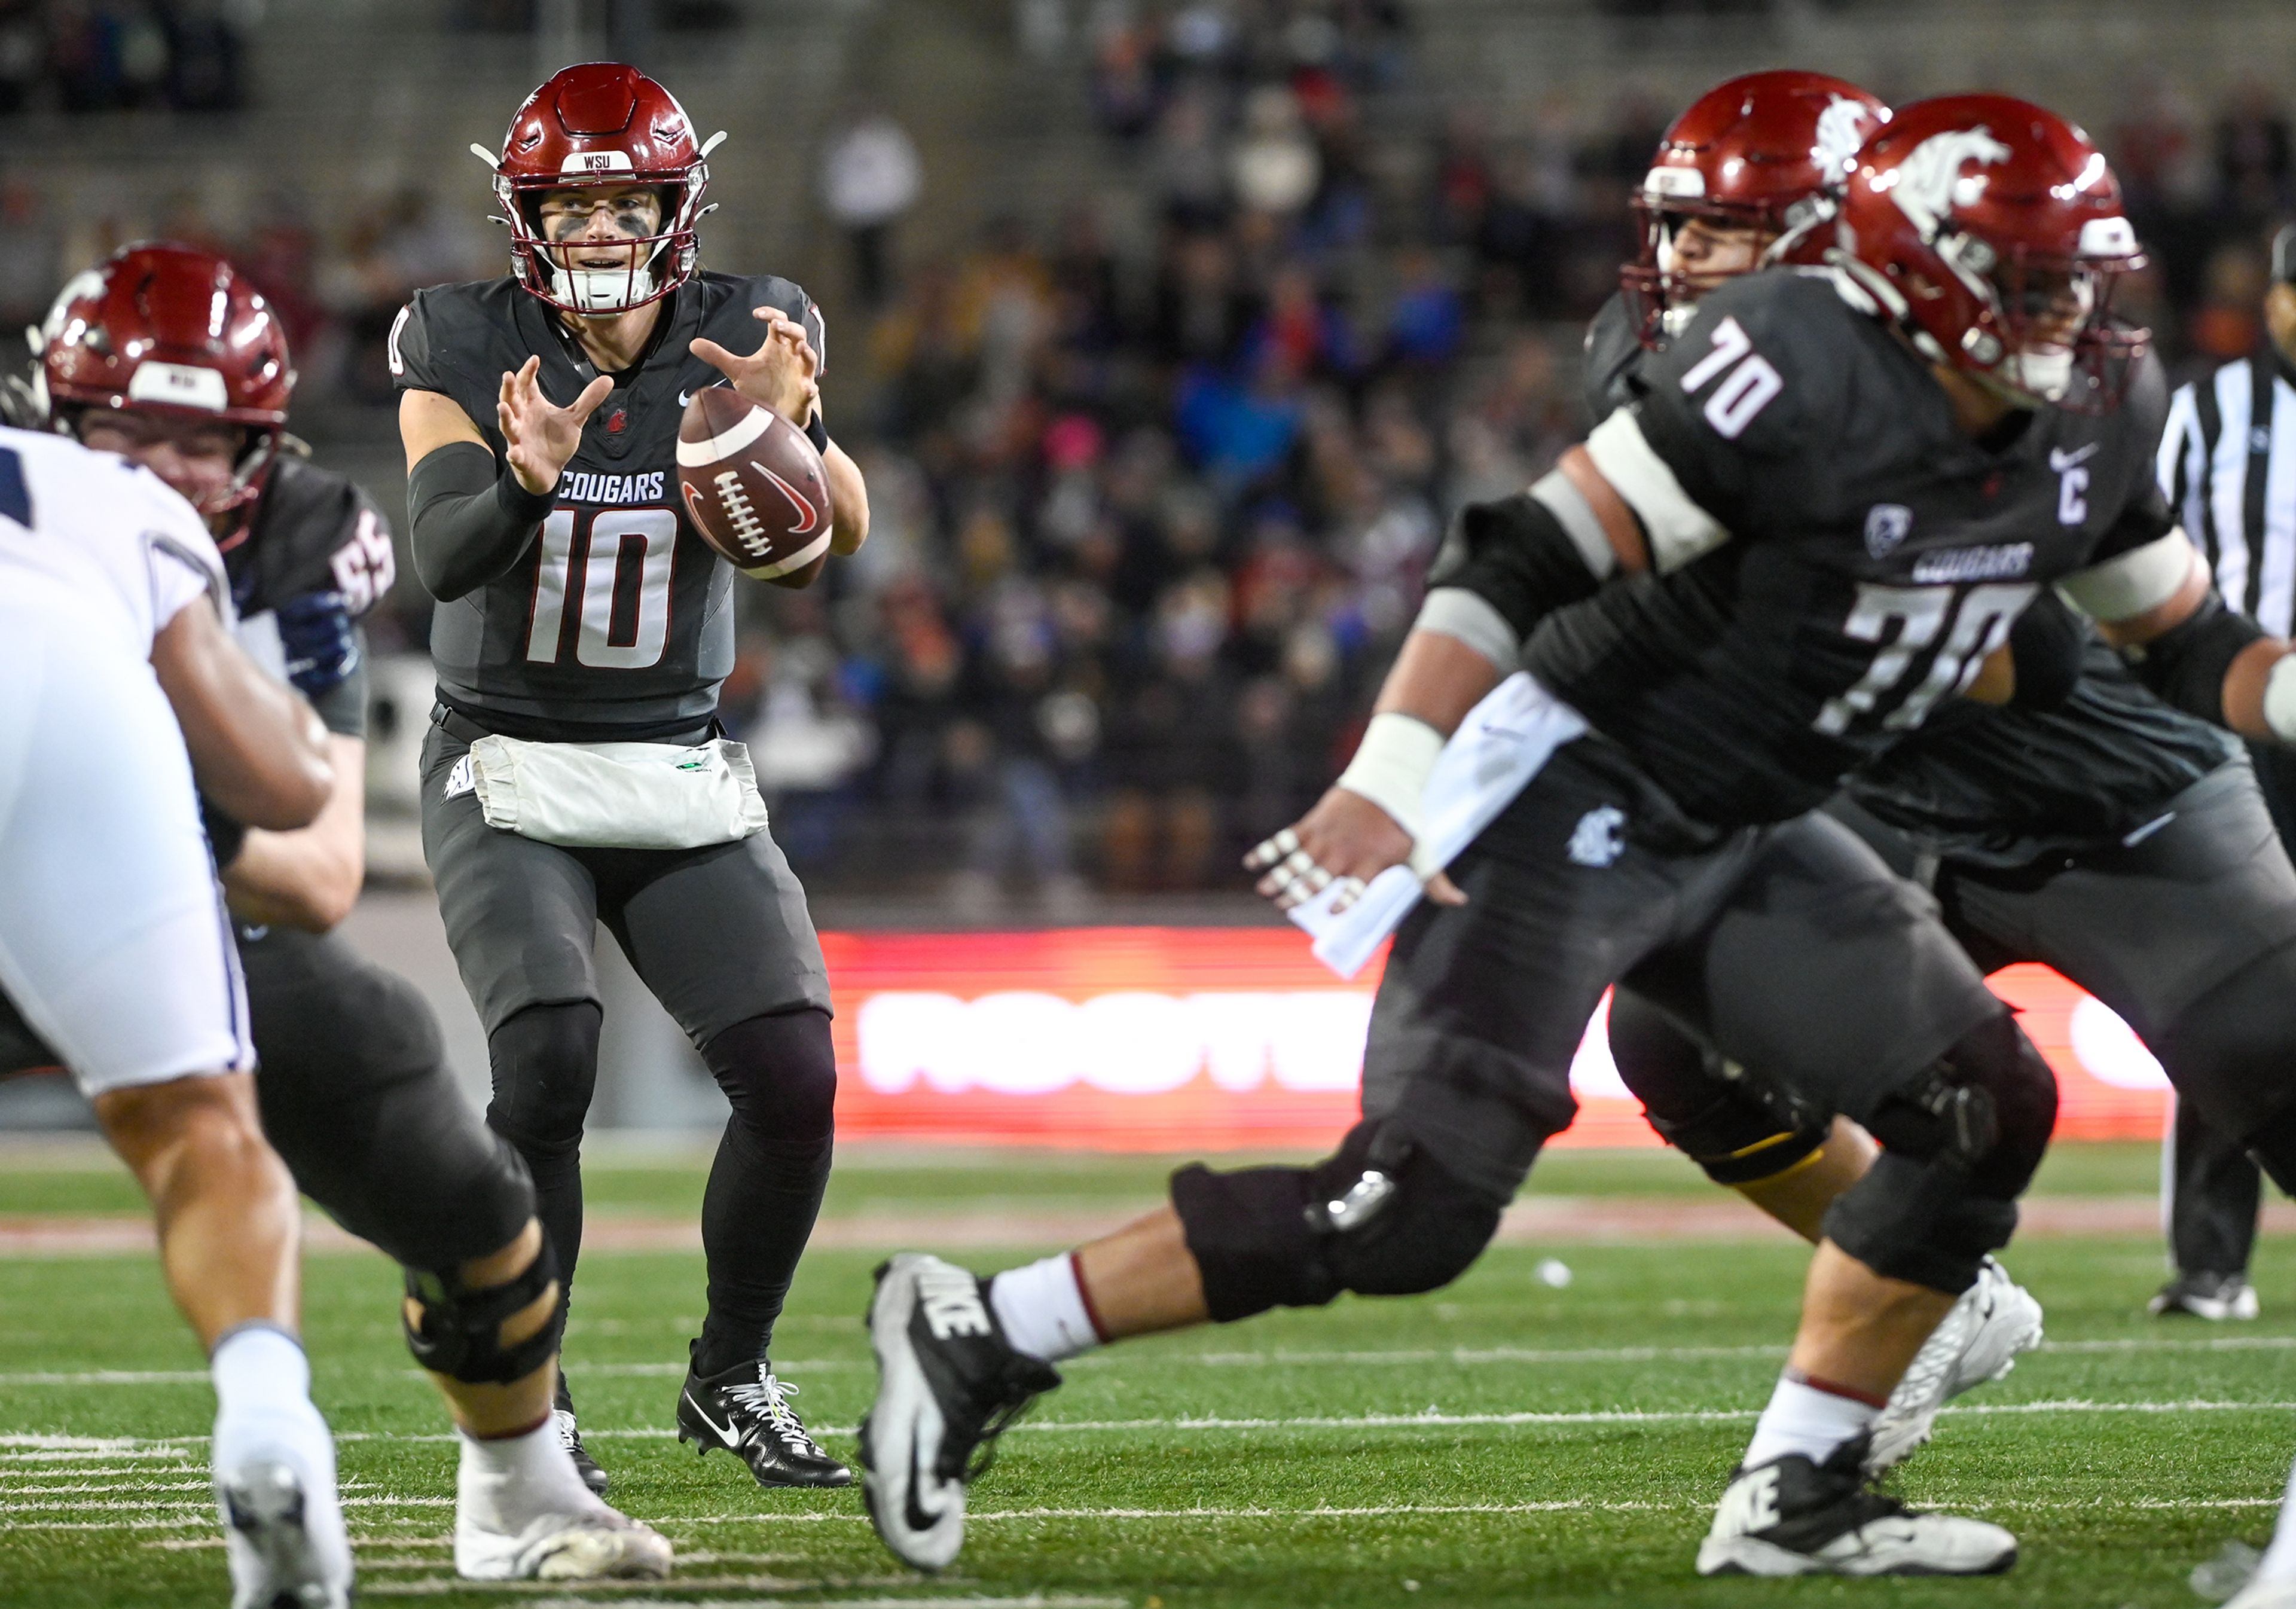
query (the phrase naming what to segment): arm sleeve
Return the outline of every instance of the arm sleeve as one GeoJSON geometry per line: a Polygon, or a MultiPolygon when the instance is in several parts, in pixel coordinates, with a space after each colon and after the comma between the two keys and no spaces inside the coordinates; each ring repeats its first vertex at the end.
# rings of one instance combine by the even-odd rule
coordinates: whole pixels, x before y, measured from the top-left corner
{"type": "Polygon", "coordinates": [[[414,465],[409,478],[410,538],[417,575],[436,599],[450,602],[504,575],[520,560],[554,505],[551,495],[527,492],[487,448],[474,442],[455,442],[432,451],[414,465]]]}
{"type": "Polygon", "coordinates": [[[2164,702],[2219,727],[2226,724],[2222,698],[2226,675],[2234,659],[2246,647],[2267,636],[2251,620],[2226,607],[2213,587],[2192,617],[2147,643],[2123,651],[2139,679],[2164,702]]]}

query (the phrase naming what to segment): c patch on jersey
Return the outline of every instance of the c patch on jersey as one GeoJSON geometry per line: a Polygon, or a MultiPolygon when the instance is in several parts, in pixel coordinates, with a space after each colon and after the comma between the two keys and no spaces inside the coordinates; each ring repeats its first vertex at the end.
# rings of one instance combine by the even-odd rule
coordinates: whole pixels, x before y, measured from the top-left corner
{"type": "Polygon", "coordinates": [[[1914,521],[1913,511],[1906,505],[1895,504],[1878,504],[1870,508],[1864,529],[1864,545],[1870,557],[1877,561],[1885,557],[1901,545],[1910,534],[1914,521]]]}

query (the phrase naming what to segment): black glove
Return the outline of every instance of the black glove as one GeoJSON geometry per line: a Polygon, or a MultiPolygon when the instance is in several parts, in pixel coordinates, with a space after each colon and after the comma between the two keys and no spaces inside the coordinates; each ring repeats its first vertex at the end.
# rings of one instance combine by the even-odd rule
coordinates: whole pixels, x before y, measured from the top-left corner
{"type": "Polygon", "coordinates": [[[308,697],[316,698],[342,683],[357,666],[358,653],[355,625],[344,595],[338,591],[301,595],[280,605],[275,612],[289,680],[308,697]]]}

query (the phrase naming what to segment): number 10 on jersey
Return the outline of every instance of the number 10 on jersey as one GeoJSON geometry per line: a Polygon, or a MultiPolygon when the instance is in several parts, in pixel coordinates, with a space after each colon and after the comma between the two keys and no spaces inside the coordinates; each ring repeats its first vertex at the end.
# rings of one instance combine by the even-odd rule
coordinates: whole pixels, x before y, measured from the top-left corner
{"type": "Polygon", "coordinates": [[[574,649],[575,662],[595,669],[643,669],[659,663],[667,643],[676,531],[676,513],[667,508],[614,509],[586,514],[561,506],[543,522],[526,657],[529,662],[558,663],[569,595],[577,597],[578,627],[574,649]]]}

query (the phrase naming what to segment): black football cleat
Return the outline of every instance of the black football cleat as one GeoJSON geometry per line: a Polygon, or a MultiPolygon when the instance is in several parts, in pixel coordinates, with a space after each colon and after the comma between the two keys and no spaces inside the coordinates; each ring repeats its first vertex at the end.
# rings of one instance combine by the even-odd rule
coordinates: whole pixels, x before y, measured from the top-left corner
{"type": "Polygon", "coordinates": [[[580,1438],[575,1409],[562,1371],[557,1383],[553,1417],[562,1446],[565,1449],[585,1486],[594,1495],[603,1498],[607,1493],[610,1482],[606,1473],[587,1452],[580,1438]]]}
{"type": "Polygon", "coordinates": [[[916,1569],[936,1572],[952,1563],[962,1547],[966,1486],[988,1470],[996,1438],[1022,1415],[1037,1396],[1062,1383],[1056,1369],[1014,1350],[1005,1339],[978,1277],[931,1256],[903,1252],[881,1266],[866,1320],[880,1367],[879,1392],[859,1431],[866,1504],[873,1526],[890,1551],[916,1569]]]}
{"type": "Polygon", "coordinates": [[[852,1484],[852,1471],[826,1453],[811,1437],[787,1400],[799,1392],[795,1385],[778,1380],[767,1361],[745,1362],[706,1379],[689,1373],[681,1391],[676,1413],[679,1441],[695,1445],[699,1457],[720,1447],[745,1464],[759,1484],[767,1487],[836,1488],[852,1484]]]}
{"type": "Polygon", "coordinates": [[[1952,1515],[1916,1512],[1869,1487],[1864,1470],[1870,1439],[1862,1433],[1838,1449],[1822,1464],[1794,1453],[1735,1472],[1696,1558],[1698,1573],[1781,1577],[1809,1574],[1874,1575],[1980,1575],[2004,1572],[2015,1564],[2018,1545],[2011,1532],[1988,1523],[1952,1515]]]}

